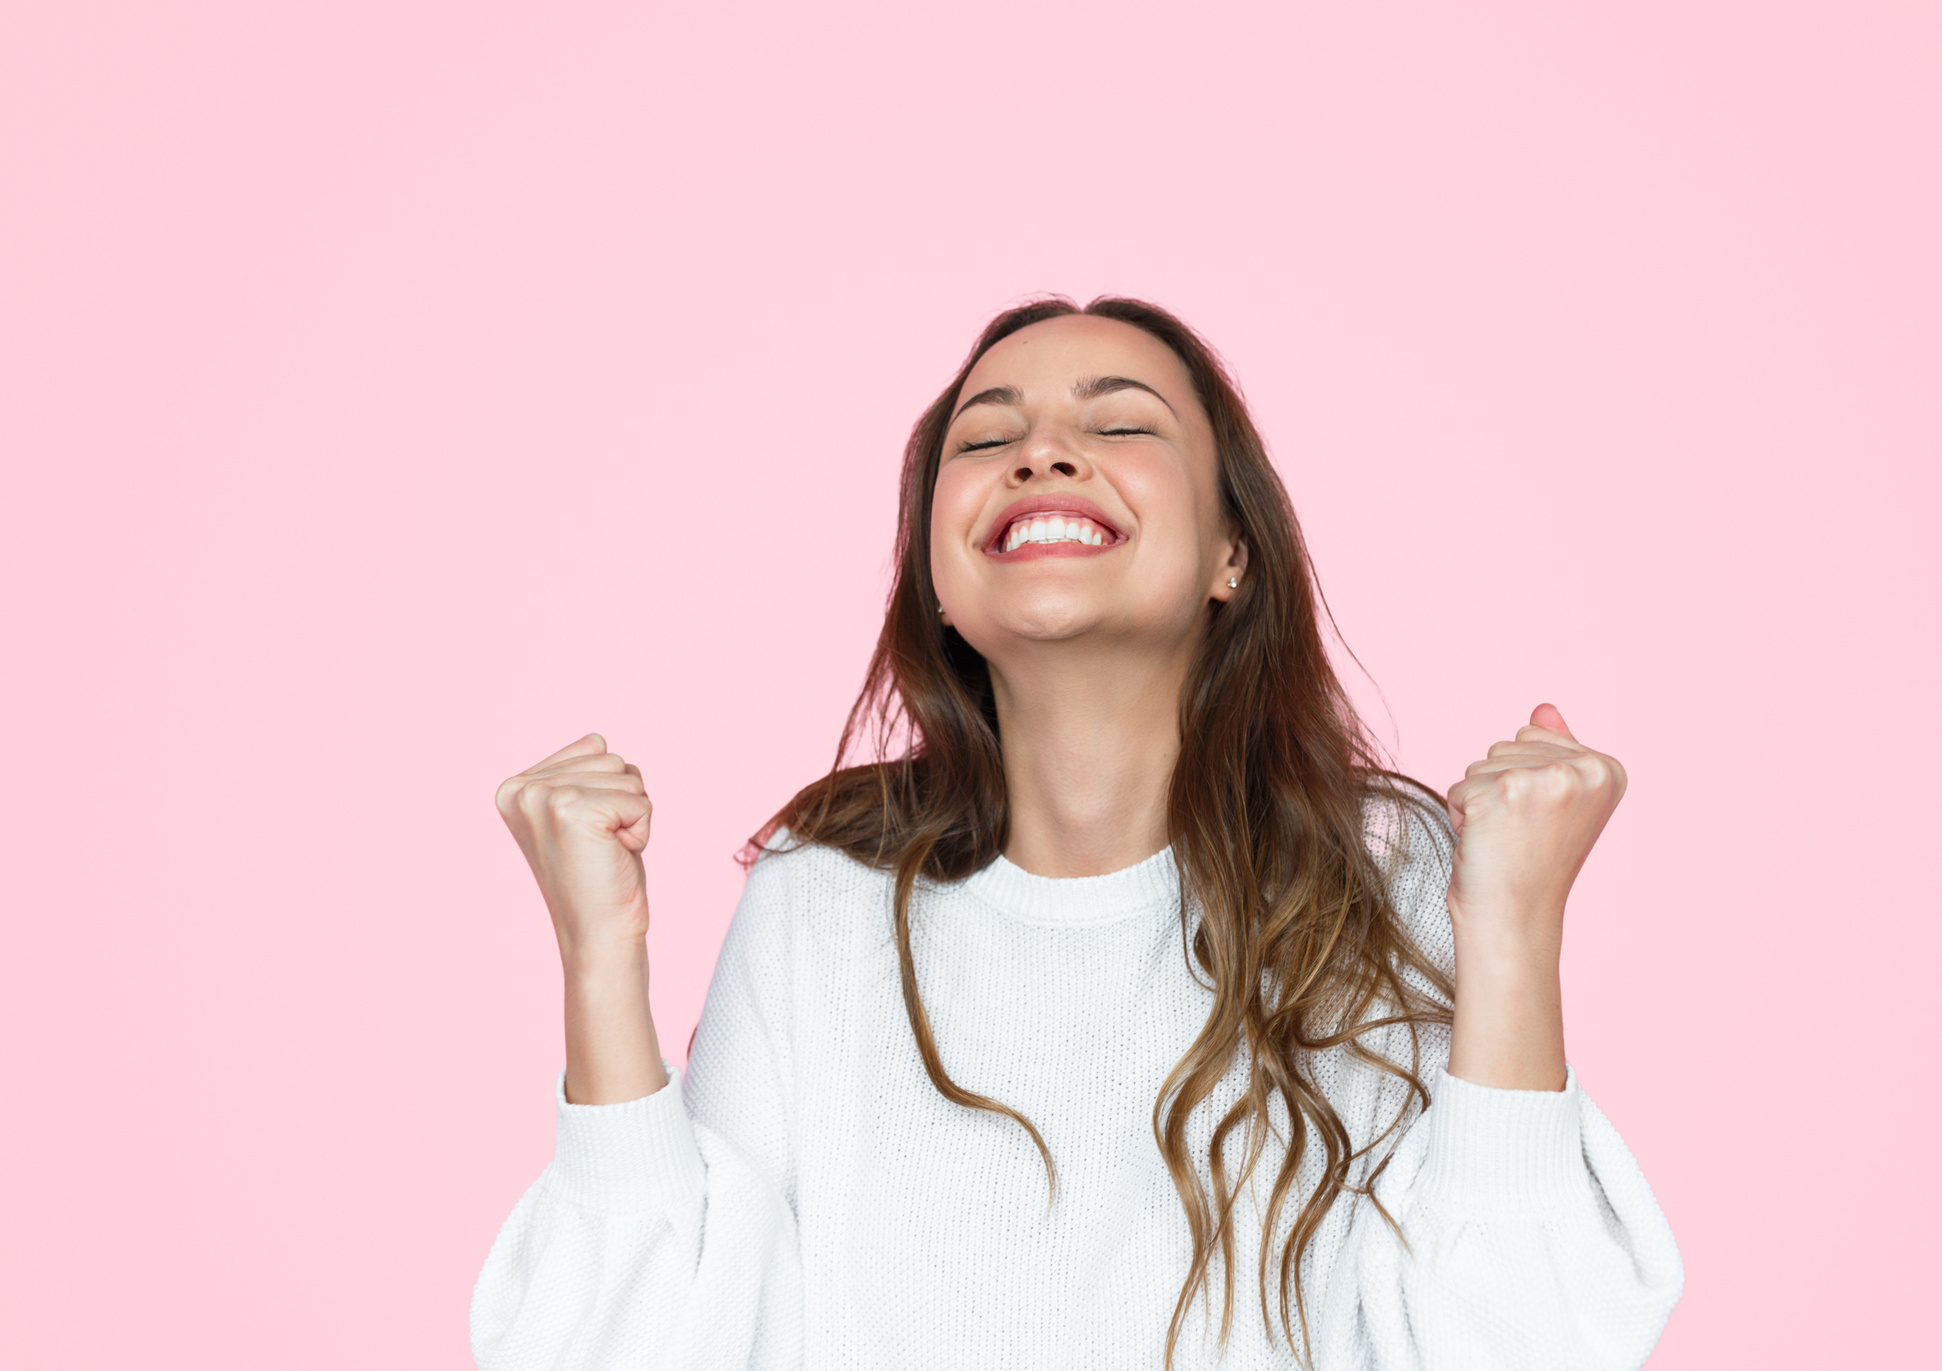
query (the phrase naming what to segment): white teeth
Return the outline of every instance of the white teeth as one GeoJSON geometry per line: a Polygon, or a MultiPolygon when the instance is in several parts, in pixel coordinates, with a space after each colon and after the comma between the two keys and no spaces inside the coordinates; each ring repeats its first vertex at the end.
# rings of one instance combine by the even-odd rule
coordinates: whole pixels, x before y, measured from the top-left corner
{"type": "Polygon", "coordinates": [[[1011,524],[1005,536],[1005,551],[1012,551],[1027,543],[1075,542],[1082,545],[1102,546],[1108,541],[1107,532],[1088,519],[1069,518],[1054,513],[1053,515],[1021,519],[1011,524]]]}

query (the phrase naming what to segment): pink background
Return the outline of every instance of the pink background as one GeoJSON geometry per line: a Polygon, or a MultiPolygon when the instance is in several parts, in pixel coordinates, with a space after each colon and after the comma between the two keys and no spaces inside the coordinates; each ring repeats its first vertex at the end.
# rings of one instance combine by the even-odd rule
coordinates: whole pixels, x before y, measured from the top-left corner
{"type": "Polygon", "coordinates": [[[988,314],[1034,290],[1137,292],[1183,312],[1232,360],[1295,493],[1373,718],[1407,768],[1440,785],[1547,698],[1636,778],[1574,901],[1566,973],[1572,1057],[1641,1159],[1682,1241],[1689,1284],[1653,1367],[1908,1365],[1933,1354],[1934,1132],[1936,465],[1942,454],[1942,21],[1930,4],[686,6],[332,3],[12,6],[0,28],[0,451],[4,451],[4,1043],[0,1333],[10,1366],[463,1367],[469,1287],[497,1224],[549,1155],[559,976],[541,906],[489,803],[497,780],[592,727],[643,765],[659,807],[651,856],[658,1021],[673,1050],[685,1044],[741,880],[730,853],[829,758],[881,610],[900,441],[988,314]]]}

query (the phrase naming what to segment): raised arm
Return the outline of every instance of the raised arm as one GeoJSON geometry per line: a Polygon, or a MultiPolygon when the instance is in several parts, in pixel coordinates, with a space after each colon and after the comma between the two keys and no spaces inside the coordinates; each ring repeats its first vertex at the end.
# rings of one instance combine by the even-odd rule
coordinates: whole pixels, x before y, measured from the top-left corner
{"type": "Polygon", "coordinates": [[[565,973],[567,1068],[561,1080],[555,1158],[520,1201],[498,1236],[475,1288],[471,1319],[474,1357],[482,1371],[602,1371],[606,1368],[790,1368],[801,1360],[800,1272],[787,1151],[786,1025],[749,988],[774,983],[788,960],[786,894],[768,872],[753,874],[724,948],[703,1021],[718,1088],[739,1111],[719,1111],[713,1128],[696,1122],[680,1088],[670,1089],[650,1014],[645,939],[647,912],[641,861],[651,810],[638,772],[591,734],[502,785],[498,805],[533,869],[554,922],[565,973]]]}
{"type": "Polygon", "coordinates": [[[1456,943],[1456,1005],[1449,1071],[1467,1082],[1498,1088],[1559,1091],[1566,1087],[1566,1069],[1559,973],[1565,903],[1574,880],[1626,789],[1626,774],[1616,759],[1579,744],[1554,705],[1540,705],[1513,740],[1495,743],[1449,792],[1448,805],[1458,841],[1447,899],[1456,943]]]}
{"type": "Polygon", "coordinates": [[[1623,792],[1626,776],[1617,762],[1576,742],[1556,708],[1545,705],[1512,740],[1496,744],[1448,794],[1456,838],[1446,897],[1427,869],[1449,851],[1449,834],[1429,835],[1440,852],[1415,870],[1406,915],[1429,946],[1454,947],[1456,1007],[1447,1068],[1425,1072],[1433,1103],[1408,1129],[1374,1191],[1401,1236],[1366,1201],[1358,1205],[1341,1270],[1330,1278],[1316,1364],[1372,1371],[1511,1371],[1616,1371],[1643,1366],[1683,1287],[1683,1268],[1669,1227],[1640,1169],[1614,1127],[1582,1092],[1565,1060],[1558,974],[1564,905],[1573,880],[1623,792]]]}
{"type": "Polygon", "coordinates": [[[577,1104],[610,1104],[640,1098],[660,1090],[667,1083],[651,1012],[645,939],[649,917],[642,858],[649,837],[652,809],[639,769],[608,749],[600,734],[589,734],[501,784],[496,806],[528,862],[542,892],[556,932],[564,972],[567,1100],[577,1104]]]}

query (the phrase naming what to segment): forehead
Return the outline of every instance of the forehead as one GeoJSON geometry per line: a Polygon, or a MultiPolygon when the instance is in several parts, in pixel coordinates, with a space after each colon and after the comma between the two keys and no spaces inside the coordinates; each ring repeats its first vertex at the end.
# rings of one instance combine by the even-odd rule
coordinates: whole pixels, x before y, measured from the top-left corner
{"type": "Polygon", "coordinates": [[[1163,393],[1177,407],[1193,400],[1192,382],[1182,362],[1166,344],[1140,328],[1117,320],[1073,314],[1039,322],[1005,338],[983,355],[966,378],[958,401],[991,387],[1012,386],[1024,392],[1028,399],[1066,393],[1076,381],[1118,374],[1147,383],[1163,393]]]}

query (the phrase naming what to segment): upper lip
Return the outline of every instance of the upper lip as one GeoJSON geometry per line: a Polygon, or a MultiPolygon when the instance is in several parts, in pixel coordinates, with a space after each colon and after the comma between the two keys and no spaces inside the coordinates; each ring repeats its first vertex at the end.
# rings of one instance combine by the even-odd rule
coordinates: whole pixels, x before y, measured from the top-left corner
{"type": "Polygon", "coordinates": [[[986,552],[1003,551],[1002,541],[1007,530],[1021,518],[1029,515],[1053,512],[1078,515],[1091,521],[1106,531],[1112,541],[1123,536],[1115,524],[1105,516],[1100,507],[1091,501],[1074,495],[1047,494],[1021,499],[1006,507],[995,521],[985,546],[986,552]]]}

